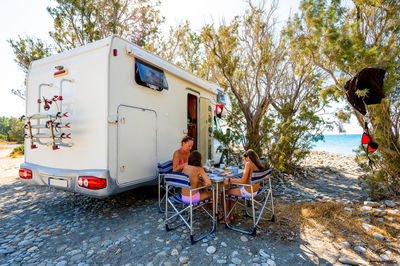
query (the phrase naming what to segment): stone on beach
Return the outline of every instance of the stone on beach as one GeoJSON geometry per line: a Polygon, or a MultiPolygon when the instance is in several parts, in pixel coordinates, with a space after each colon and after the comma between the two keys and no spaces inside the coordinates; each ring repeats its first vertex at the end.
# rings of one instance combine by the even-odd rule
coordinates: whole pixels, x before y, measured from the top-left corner
{"type": "Polygon", "coordinates": [[[210,254],[214,254],[216,252],[216,248],[214,246],[210,246],[205,250],[210,254]]]}

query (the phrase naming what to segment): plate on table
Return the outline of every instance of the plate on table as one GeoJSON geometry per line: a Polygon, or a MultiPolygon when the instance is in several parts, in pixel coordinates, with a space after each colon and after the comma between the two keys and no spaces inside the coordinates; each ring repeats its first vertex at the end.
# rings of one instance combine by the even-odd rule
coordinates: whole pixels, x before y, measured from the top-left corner
{"type": "Polygon", "coordinates": [[[225,173],[219,173],[218,176],[227,176],[227,174],[225,173]]]}
{"type": "Polygon", "coordinates": [[[212,173],[216,174],[224,172],[222,171],[224,170],[215,169],[214,170],[213,168],[212,173]]]}

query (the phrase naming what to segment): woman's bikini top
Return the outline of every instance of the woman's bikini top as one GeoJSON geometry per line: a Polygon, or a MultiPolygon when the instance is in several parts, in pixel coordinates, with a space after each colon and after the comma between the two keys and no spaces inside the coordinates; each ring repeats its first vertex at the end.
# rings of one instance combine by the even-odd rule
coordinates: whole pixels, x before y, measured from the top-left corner
{"type": "Polygon", "coordinates": [[[184,159],[183,153],[181,149],[179,149],[180,152],[182,156],[182,160],[180,161],[179,165],[183,165],[185,163],[183,157],[184,159]]]}

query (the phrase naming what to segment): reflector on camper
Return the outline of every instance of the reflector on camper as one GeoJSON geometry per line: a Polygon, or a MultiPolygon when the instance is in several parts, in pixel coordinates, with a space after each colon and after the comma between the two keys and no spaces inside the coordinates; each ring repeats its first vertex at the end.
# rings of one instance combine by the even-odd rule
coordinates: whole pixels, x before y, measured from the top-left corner
{"type": "Polygon", "coordinates": [[[53,74],[53,75],[56,79],[56,77],[64,76],[68,74],[68,70],[60,70],[62,71],[58,71],[53,74]]]}

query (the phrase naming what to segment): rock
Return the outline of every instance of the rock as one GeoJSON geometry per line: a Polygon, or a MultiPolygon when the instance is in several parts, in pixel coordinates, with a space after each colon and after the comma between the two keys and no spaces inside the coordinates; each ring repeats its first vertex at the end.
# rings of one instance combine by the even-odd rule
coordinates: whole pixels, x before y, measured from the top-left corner
{"type": "Polygon", "coordinates": [[[77,254],[73,256],[73,258],[72,256],[70,260],[74,262],[80,261],[84,258],[84,254],[77,254]]]}
{"type": "Polygon", "coordinates": [[[58,252],[65,251],[65,250],[67,247],[67,245],[63,245],[59,247],[55,250],[58,252]]]}
{"type": "Polygon", "coordinates": [[[180,257],[179,260],[180,263],[183,264],[187,264],[189,261],[189,257],[180,257]]]}
{"type": "Polygon", "coordinates": [[[392,201],[388,200],[385,200],[384,203],[385,205],[392,208],[396,207],[396,203],[392,201]]]}
{"type": "Polygon", "coordinates": [[[206,251],[210,254],[214,254],[216,252],[216,248],[213,246],[209,246],[206,251]]]}
{"type": "Polygon", "coordinates": [[[110,246],[113,242],[110,240],[106,240],[102,242],[101,245],[102,247],[106,247],[110,246]]]}
{"type": "Polygon", "coordinates": [[[231,260],[233,264],[238,265],[240,265],[242,261],[238,258],[234,257],[231,259],[231,260]]]}
{"type": "Polygon", "coordinates": [[[368,211],[372,209],[372,207],[368,206],[364,206],[359,209],[362,211],[368,211]]]}
{"type": "Polygon", "coordinates": [[[171,256],[175,256],[179,255],[179,253],[177,249],[173,249],[171,252],[171,256]]]}
{"type": "Polygon", "coordinates": [[[383,261],[387,261],[391,259],[385,254],[381,254],[380,257],[383,261]]]}
{"type": "Polygon", "coordinates": [[[325,231],[322,233],[328,236],[331,236],[331,232],[329,231],[325,231]]]}
{"type": "Polygon", "coordinates": [[[269,258],[269,255],[262,249],[259,250],[259,255],[264,258],[269,258]]]}
{"type": "Polygon", "coordinates": [[[35,246],[30,248],[26,251],[29,253],[31,253],[39,249],[38,248],[38,247],[35,246]]]}
{"type": "Polygon", "coordinates": [[[67,265],[67,261],[63,261],[65,260],[59,262],[54,266],[66,266],[67,265]]]}
{"type": "Polygon", "coordinates": [[[362,223],[362,225],[365,230],[369,230],[373,228],[373,226],[369,224],[365,223],[362,223]]]}
{"type": "Polygon", "coordinates": [[[342,257],[338,259],[338,261],[344,264],[353,265],[359,265],[360,263],[356,261],[349,259],[345,257],[342,257]]]}
{"type": "Polygon", "coordinates": [[[162,251],[158,253],[157,252],[156,256],[163,257],[167,255],[167,252],[166,251],[162,251]]]}
{"type": "Polygon", "coordinates": [[[223,259],[221,259],[217,260],[217,263],[220,264],[226,264],[227,262],[227,261],[223,259]]]}
{"type": "Polygon", "coordinates": [[[94,237],[89,240],[89,242],[94,244],[100,241],[101,239],[101,238],[97,236],[98,237],[94,237]]]}
{"type": "Polygon", "coordinates": [[[350,243],[346,241],[345,242],[341,242],[340,245],[344,247],[350,247],[350,243]]]}
{"type": "Polygon", "coordinates": [[[357,250],[355,251],[362,253],[366,252],[366,249],[365,248],[360,246],[357,246],[353,248],[355,249],[353,250],[357,250]]]}
{"type": "Polygon", "coordinates": [[[368,201],[364,201],[364,203],[363,203],[365,206],[376,207],[380,206],[380,204],[376,202],[368,201]]]}
{"type": "Polygon", "coordinates": [[[267,264],[270,266],[276,266],[276,264],[273,260],[269,259],[267,259],[267,264]]]}
{"type": "Polygon", "coordinates": [[[227,244],[225,242],[221,242],[221,246],[226,247],[227,247],[227,244]]]}
{"type": "Polygon", "coordinates": [[[233,251],[231,255],[233,257],[237,256],[239,253],[237,251],[233,251]]]}
{"type": "Polygon", "coordinates": [[[19,244],[18,242],[18,246],[22,247],[31,245],[32,243],[32,241],[30,240],[25,240],[21,241],[19,244]]]}
{"type": "Polygon", "coordinates": [[[240,239],[242,242],[248,242],[248,240],[246,236],[241,236],[240,239]]]}
{"type": "Polygon", "coordinates": [[[373,237],[376,239],[380,240],[384,240],[386,238],[384,236],[378,233],[373,233],[373,237]]]}

